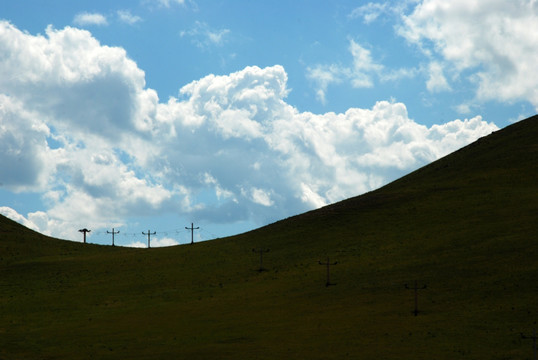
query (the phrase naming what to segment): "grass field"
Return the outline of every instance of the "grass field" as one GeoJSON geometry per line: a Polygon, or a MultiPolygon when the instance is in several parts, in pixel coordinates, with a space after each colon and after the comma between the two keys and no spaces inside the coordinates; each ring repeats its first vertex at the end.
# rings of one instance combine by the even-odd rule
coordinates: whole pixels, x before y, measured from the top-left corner
{"type": "Polygon", "coordinates": [[[237,236],[190,245],[150,249],[134,249],[77,243],[47,238],[2,217],[0,223],[0,359],[308,359],[533,359],[532,340],[522,339],[520,333],[531,335],[538,317],[538,116],[505,128],[380,189],[237,236]],[[326,287],[326,268],[317,262],[328,258],[339,263],[331,268],[331,281],[337,285],[326,287]],[[414,316],[414,291],[406,289],[404,284],[415,285],[428,287],[418,292],[418,316],[414,316]],[[258,272],[259,258],[252,248],[270,248],[263,258],[266,271],[258,272]]]}

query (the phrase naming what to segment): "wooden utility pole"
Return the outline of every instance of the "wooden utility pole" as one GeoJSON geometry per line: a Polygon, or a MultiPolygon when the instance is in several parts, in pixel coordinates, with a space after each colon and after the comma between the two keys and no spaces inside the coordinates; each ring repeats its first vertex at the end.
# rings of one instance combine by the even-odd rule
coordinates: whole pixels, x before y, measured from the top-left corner
{"type": "Polygon", "coordinates": [[[338,262],[336,262],[330,263],[329,258],[330,257],[327,257],[327,261],[324,263],[320,261],[318,261],[320,265],[324,265],[326,266],[327,278],[326,283],[326,287],[333,285],[337,285],[330,282],[330,266],[338,264],[338,262]]]}
{"type": "Polygon", "coordinates": [[[109,232],[107,229],[107,233],[110,234],[112,234],[112,246],[115,246],[114,241],[114,235],[120,233],[120,231],[119,230],[115,232],[114,229],[115,228],[112,228],[112,232],[109,232]]]}
{"type": "Polygon", "coordinates": [[[418,290],[424,289],[428,286],[424,285],[423,287],[419,288],[417,285],[417,281],[414,282],[414,286],[415,287],[411,288],[407,285],[409,284],[405,284],[405,288],[408,289],[414,289],[414,297],[415,307],[413,312],[415,317],[416,316],[417,316],[419,311],[418,310],[418,290]]]}
{"type": "Polygon", "coordinates": [[[190,227],[185,227],[185,229],[190,230],[191,230],[191,246],[194,243],[193,238],[193,232],[195,229],[199,229],[199,227],[194,228],[193,225],[193,223],[191,223],[191,227],[189,228],[190,227]]]}
{"type": "Polygon", "coordinates": [[[83,229],[81,229],[78,231],[83,233],[83,243],[86,243],[86,233],[88,233],[92,231],[90,230],[89,230],[85,228],[83,229]]]}
{"type": "Polygon", "coordinates": [[[155,230],[152,234],[148,228],[148,232],[146,233],[142,232],[143,235],[147,235],[148,237],[148,248],[150,248],[150,237],[151,235],[155,235],[156,234],[155,230]]]}
{"type": "Polygon", "coordinates": [[[270,251],[270,249],[265,249],[261,248],[259,249],[252,249],[253,252],[261,254],[260,255],[260,266],[258,271],[261,272],[265,270],[263,267],[263,253],[266,253],[270,251]]]}
{"type": "Polygon", "coordinates": [[[532,339],[533,341],[533,342],[534,360],[537,360],[537,348],[536,344],[537,338],[536,333],[536,329],[533,329],[533,335],[531,336],[527,336],[523,334],[521,334],[521,338],[524,339],[532,339]]]}

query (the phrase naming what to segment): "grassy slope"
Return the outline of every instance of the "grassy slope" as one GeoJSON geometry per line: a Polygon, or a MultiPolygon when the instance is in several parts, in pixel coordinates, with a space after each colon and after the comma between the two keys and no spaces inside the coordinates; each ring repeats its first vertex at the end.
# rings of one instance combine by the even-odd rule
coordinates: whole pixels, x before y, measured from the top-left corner
{"type": "Polygon", "coordinates": [[[538,243],[538,120],[537,116],[506,128],[386,186],[382,189],[230,238],[179,247],[142,250],[87,245],[48,239],[0,217],[0,358],[132,358],[242,358],[265,359],[273,358],[450,359],[523,359],[532,357],[532,341],[520,339],[519,332],[531,333],[538,316],[538,243]],[[420,316],[413,317],[413,292],[403,287],[416,281],[429,287],[419,293],[420,316]],[[325,287],[325,269],[316,262],[329,256],[340,263],[331,269],[331,280],[338,285],[325,287]],[[251,251],[255,246],[272,249],[263,259],[268,272],[256,272],[259,258],[251,251]]]}

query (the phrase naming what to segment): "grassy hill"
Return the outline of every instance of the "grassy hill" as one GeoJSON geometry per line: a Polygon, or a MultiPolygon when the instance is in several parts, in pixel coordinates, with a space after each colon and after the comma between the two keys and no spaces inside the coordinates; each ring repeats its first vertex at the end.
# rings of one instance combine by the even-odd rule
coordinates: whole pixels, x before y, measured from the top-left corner
{"type": "Polygon", "coordinates": [[[532,359],[532,340],[522,339],[520,333],[531,335],[538,319],[538,117],[533,117],[505,128],[380,189],[234,237],[168,248],[132,249],[75,243],[47,238],[0,217],[0,359],[68,359],[74,358],[119,359],[274,359],[532,359]],[[415,283],[428,286],[418,292],[419,316],[414,316],[414,291],[404,287],[415,283]],[[331,268],[331,286],[325,286],[326,268],[317,263],[328,258],[339,263],[331,268]],[[270,248],[263,258],[266,271],[258,272],[259,258],[252,248],[270,248]]]}

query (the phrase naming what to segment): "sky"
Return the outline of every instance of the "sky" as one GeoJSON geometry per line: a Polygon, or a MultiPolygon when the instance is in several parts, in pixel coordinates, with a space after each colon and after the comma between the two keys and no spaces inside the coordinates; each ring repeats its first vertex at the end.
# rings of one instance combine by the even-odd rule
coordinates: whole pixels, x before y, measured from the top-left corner
{"type": "Polygon", "coordinates": [[[208,0],[3,0],[0,4],[0,213],[46,235],[82,242],[81,228],[91,229],[87,242],[111,245],[111,230],[116,229],[115,245],[147,247],[147,231],[152,232],[151,247],[174,245],[207,240],[237,234],[378,188],[492,132],[537,113],[538,104],[538,0],[431,0],[369,1],[274,0],[268,1],[208,0]]]}

